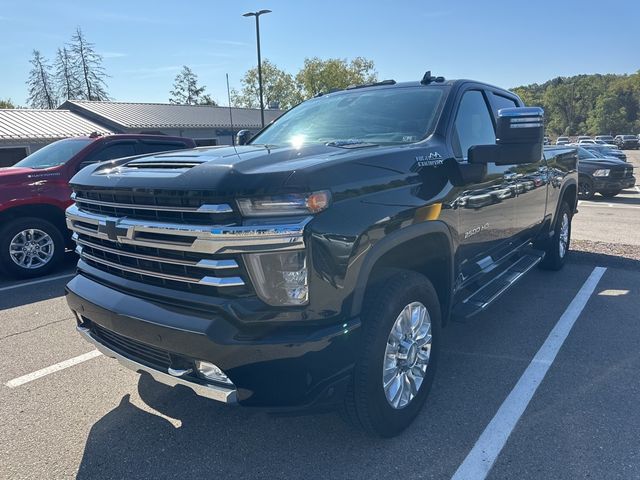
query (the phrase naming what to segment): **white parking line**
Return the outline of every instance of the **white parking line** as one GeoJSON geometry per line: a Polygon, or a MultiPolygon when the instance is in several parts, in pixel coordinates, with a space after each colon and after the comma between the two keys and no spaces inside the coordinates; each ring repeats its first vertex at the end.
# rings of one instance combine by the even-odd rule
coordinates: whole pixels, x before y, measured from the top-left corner
{"type": "Polygon", "coordinates": [[[45,368],[6,382],[5,385],[10,388],[15,388],[45,376],[81,363],[102,355],[98,350],[92,350],[92,351],[50,366],[45,368]]]}
{"type": "Polygon", "coordinates": [[[584,201],[582,201],[577,204],[581,207],[592,207],[615,208],[619,208],[636,209],[640,208],[640,205],[630,205],[626,204],[608,203],[597,202],[591,203],[587,203],[584,201]]]}
{"type": "Polygon", "coordinates": [[[640,193],[640,186],[635,186],[636,191],[639,193],[640,193]]]}
{"type": "Polygon", "coordinates": [[[0,287],[0,291],[5,291],[15,289],[20,287],[33,285],[41,283],[60,279],[70,277],[75,275],[75,273],[69,273],[51,277],[25,282],[19,284],[2,287],[0,287]]]}
{"type": "Polygon", "coordinates": [[[576,321],[606,270],[604,267],[596,267],[585,282],[565,311],[514,387],[500,407],[452,478],[452,480],[481,480],[485,479],[516,425],[545,376],[576,321]]]}

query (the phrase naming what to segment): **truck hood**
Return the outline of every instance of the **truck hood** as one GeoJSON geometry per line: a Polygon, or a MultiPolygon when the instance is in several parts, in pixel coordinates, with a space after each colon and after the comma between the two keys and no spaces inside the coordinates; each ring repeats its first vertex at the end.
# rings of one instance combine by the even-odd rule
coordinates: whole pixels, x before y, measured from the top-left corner
{"type": "Polygon", "coordinates": [[[610,157],[606,157],[608,158],[590,159],[580,160],[579,163],[581,165],[585,165],[600,168],[622,167],[626,167],[630,164],[622,160],[616,158],[610,157]]]}
{"type": "MultiPolygon", "coordinates": [[[[372,147],[365,145],[338,147],[322,145],[310,145],[299,148],[287,147],[270,148],[262,145],[234,147],[216,147],[177,151],[160,154],[132,157],[85,168],[70,180],[73,186],[82,186],[116,188],[135,188],[213,190],[220,195],[268,194],[289,188],[294,189],[304,188],[304,182],[299,181],[302,176],[307,181],[315,172],[346,163],[363,168],[376,168],[365,164],[364,159],[373,156],[384,156],[402,147],[372,147]],[[297,181],[286,183],[295,176],[297,181]]],[[[338,184],[341,179],[334,177],[333,181],[338,184]]]]}

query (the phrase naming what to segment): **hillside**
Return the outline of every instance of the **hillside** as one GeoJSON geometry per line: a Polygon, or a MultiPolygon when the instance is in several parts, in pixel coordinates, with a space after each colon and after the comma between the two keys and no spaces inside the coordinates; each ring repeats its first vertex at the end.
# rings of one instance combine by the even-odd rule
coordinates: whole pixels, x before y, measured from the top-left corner
{"type": "Polygon", "coordinates": [[[558,77],[541,84],[532,84],[511,89],[522,98],[526,105],[543,107],[545,111],[547,133],[553,136],[561,135],[598,134],[637,134],[640,130],[640,71],[630,75],[598,74],[567,77],[558,77]]]}

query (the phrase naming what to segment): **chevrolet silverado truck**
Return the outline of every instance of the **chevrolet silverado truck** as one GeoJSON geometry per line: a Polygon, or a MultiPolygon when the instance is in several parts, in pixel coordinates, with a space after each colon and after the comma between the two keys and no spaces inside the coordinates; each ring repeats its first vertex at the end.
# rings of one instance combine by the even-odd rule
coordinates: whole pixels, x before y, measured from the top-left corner
{"type": "Polygon", "coordinates": [[[0,267],[12,276],[25,278],[43,275],[54,269],[63,258],[65,247],[72,245],[65,223],[64,210],[73,203],[70,199],[71,191],[68,182],[81,168],[98,162],[138,154],[196,147],[192,139],[154,135],[113,135],[107,136],[91,135],[60,140],[41,148],[11,167],[0,168],[0,267]]]}
{"type": "Polygon", "coordinates": [[[509,91],[471,80],[448,81],[427,72],[421,81],[402,83],[389,80],[317,96],[290,110],[247,142],[238,145],[144,156],[109,162],[82,170],[72,180],[75,204],[67,210],[67,226],[73,231],[79,255],[78,275],[67,284],[67,301],[77,319],[77,331],[104,354],[167,385],[190,388],[199,395],[222,402],[282,412],[335,408],[371,434],[387,437],[398,434],[417,416],[430,390],[438,361],[442,330],[452,318],[466,318],[482,311],[534,266],[560,270],[569,250],[572,217],[577,208],[577,156],[572,146],[543,153],[543,111],[523,104],[520,98],[509,91]]]}

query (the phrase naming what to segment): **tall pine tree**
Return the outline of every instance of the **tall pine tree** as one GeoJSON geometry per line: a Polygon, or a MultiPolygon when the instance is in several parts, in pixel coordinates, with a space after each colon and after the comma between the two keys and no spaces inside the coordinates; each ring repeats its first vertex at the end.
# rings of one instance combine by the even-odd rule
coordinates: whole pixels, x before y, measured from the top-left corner
{"type": "Polygon", "coordinates": [[[41,54],[38,50],[33,50],[32,58],[30,62],[32,65],[27,82],[29,90],[29,95],[27,101],[32,108],[52,109],[56,108],[57,104],[51,72],[51,68],[47,60],[41,54]]]}
{"type": "Polygon", "coordinates": [[[109,100],[105,79],[108,77],[106,74],[102,65],[102,56],[97,53],[94,48],[94,44],[87,41],[81,29],[78,27],[72,38],[70,47],[72,56],[72,63],[74,67],[74,73],[80,81],[80,98],[88,100],[109,100]]]}
{"type": "Polygon", "coordinates": [[[73,59],[70,51],[65,46],[62,48],[58,48],[54,65],[55,69],[55,80],[57,88],[57,94],[61,101],[77,99],[81,97],[81,84],[80,79],[77,74],[77,68],[74,68],[73,59]]]}
{"type": "Polygon", "coordinates": [[[169,100],[171,104],[195,105],[204,103],[207,104],[212,101],[210,97],[204,94],[205,86],[200,87],[197,83],[197,76],[188,66],[183,66],[182,70],[175,78],[173,88],[170,92],[171,96],[169,100]]]}

